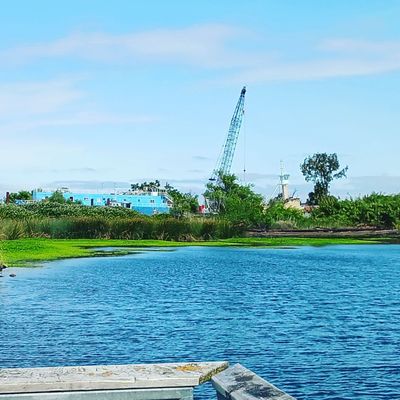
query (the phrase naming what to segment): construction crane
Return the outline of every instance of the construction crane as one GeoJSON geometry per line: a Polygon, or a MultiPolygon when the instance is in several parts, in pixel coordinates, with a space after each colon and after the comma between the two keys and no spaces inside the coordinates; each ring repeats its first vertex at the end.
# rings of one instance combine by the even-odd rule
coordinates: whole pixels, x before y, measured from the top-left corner
{"type": "MultiPolygon", "coordinates": [[[[245,85],[242,90],[230,123],[228,134],[215,168],[209,180],[212,182],[216,181],[218,186],[221,182],[221,178],[222,176],[230,173],[231,167],[242,122],[244,113],[244,102],[245,98],[246,88],[245,85]]],[[[223,204],[221,200],[208,195],[207,190],[204,195],[205,203],[204,208],[204,212],[211,214],[219,213],[223,204]]]]}
{"type": "Polygon", "coordinates": [[[243,118],[244,112],[244,103],[245,99],[246,87],[244,86],[242,90],[233,115],[231,121],[227,137],[220,156],[218,160],[216,168],[213,171],[210,181],[218,181],[220,176],[223,175],[229,174],[231,169],[233,159],[240,130],[243,118]]]}

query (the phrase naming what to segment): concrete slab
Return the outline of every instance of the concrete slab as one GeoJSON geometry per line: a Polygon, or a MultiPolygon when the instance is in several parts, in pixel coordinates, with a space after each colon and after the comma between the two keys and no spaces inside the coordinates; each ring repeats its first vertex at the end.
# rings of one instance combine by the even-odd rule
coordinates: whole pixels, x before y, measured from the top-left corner
{"type": "Polygon", "coordinates": [[[239,364],[237,364],[232,367],[227,369],[220,373],[212,377],[212,383],[217,392],[219,400],[295,400],[295,398],[287,394],[251,371],[239,364]]]}
{"type": "Polygon", "coordinates": [[[208,380],[215,374],[222,371],[228,367],[228,362],[201,362],[199,363],[147,364],[124,365],[84,366],[58,367],[11,369],[0,369],[0,400],[3,394],[24,393],[67,392],[76,391],[109,390],[153,388],[167,388],[194,387],[208,380]]]}

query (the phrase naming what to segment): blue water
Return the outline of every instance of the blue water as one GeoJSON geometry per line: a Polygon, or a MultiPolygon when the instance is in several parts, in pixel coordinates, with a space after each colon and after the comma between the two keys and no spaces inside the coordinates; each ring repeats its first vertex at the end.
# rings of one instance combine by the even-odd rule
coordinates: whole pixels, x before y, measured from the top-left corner
{"type": "MultiPolygon", "coordinates": [[[[400,245],[383,246],[336,246],[319,248],[271,249],[184,248],[166,252],[147,252],[124,257],[66,260],[46,264],[43,268],[9,270],[0,281],[0,366],[7,367],[172,362],[176,361],[227,360],[232,363],[239,362],[299,399],[400,399],[400,245]],[[7,276],[12,272],[18,275],[14,278],[7,276]]],[[[198,398],[214,398],[209,386],[197,391],[198,398]]]]}

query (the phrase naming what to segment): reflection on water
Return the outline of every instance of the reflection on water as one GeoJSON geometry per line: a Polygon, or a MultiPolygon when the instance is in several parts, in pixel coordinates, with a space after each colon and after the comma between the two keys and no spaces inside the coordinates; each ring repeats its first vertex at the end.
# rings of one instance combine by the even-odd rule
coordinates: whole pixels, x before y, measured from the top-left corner
{"type": "MultiPolygon", "coordinates": [[[[122,257],[67,260],[46,264],[43,268],[13,270],[18,276],[10,279],[8,271],[0,281],[0,367],[15,367],[221,360],[240,362],[299,399],[392,399],[400,397],[400,245],[387,246],[338,246],[322,248],[273,249],[182,248],[167,252],[143,252],[122,257]]],[[[214,397],[208,386],[197,391],[198,397],[214,397]]]]}

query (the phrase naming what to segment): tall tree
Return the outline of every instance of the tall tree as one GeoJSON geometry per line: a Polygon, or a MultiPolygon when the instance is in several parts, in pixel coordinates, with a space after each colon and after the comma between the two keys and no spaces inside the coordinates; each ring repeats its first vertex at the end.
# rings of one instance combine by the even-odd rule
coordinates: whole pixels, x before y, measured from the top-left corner
{"type": "Polygon", "coordinates": [[[313,205],[318,204],[320,200],[328,195],[331,182],[335,179],[339,179],[345,177],[348,169],[348,166],[340,170],[340,164],[336,153],[329,154],[325,153],[315,153],[315,154],[306,158],[300,166],[301,171],[307,182],[314,182],[314,191],[309,193],[308,204],[313,205]]]}
{"type": "Polygon", "coordinates": [[[50,197],[48,198],[48,202],[52,203],[56,203],[63,204],[67,203],[67,200],[65,199],[63,194],[62,191],[58,190],[56,190],[56,191],[52,193],[50,197]]]}
{"type": "Polygon", "coordinates": [[[173,201],[173,205],[171,210],[171,214],[176,217],[182,217],[188,214],[193,214],[197,212],[199,207],[198,200],[198,196],[191,193],[186,193],[182,192],[170,185],[171,184],[166,183],[165,187],[167,194],[171,197],[173,201]]]}
{"type": "Polygon", "coordinates": [[[235,224],[240,224],[248,226],[255,226],[261,223],[264,207],[263,197],[253,191],[251,185],[242,185],[237,181],[237,177],[232,174],[224,175],[222,173],[216,183],[208,183],[204,196],[212,206],[212,211],[217,212],[221,216],[229,220],[235,224]]]}

